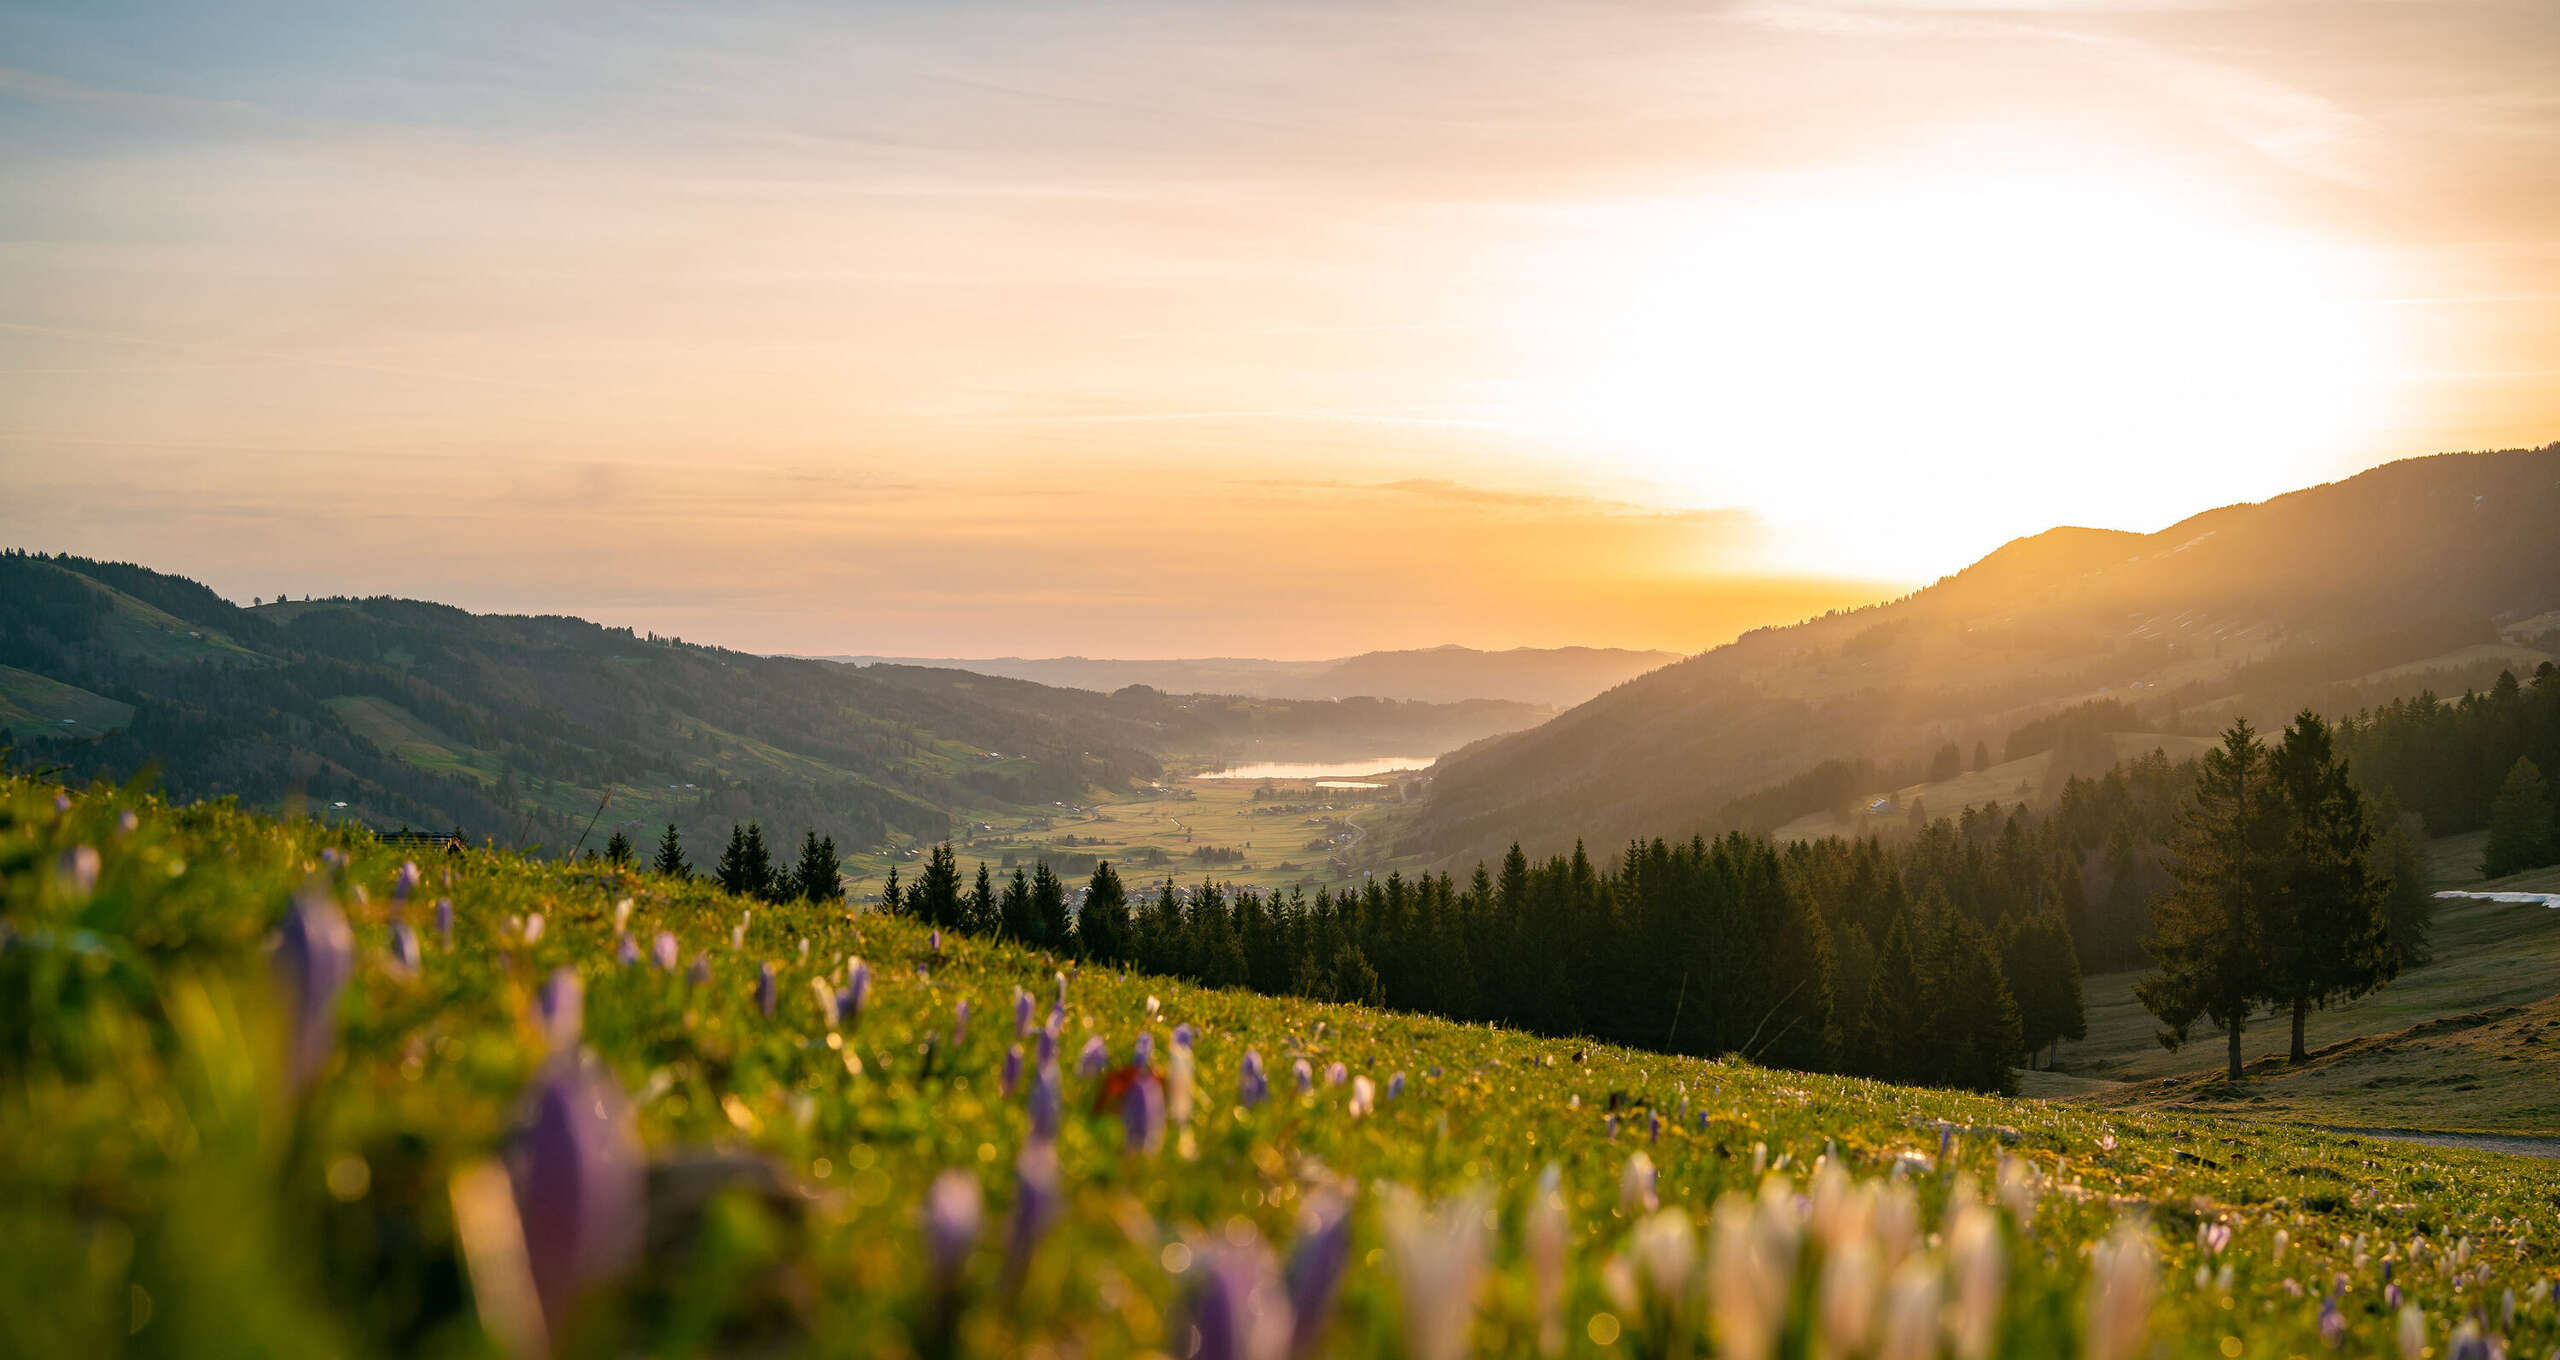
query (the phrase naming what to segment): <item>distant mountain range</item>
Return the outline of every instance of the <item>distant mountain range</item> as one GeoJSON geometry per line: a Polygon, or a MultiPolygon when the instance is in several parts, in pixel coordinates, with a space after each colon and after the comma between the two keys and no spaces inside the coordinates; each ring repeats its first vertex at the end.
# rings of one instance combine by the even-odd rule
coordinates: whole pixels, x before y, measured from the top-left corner
{"type": "Polygon", "coordinates": [[[1435,702],[1490,699],[1567,709],[1644,673],[1682,659],[1672,652],[1582,647],[1488,651],[1452,645],[1426,649],[1379,651],[1321,661],[1285,661],[1243,658],[1120,660],[1077,657],[957,659],[839,656],[818,659],[861,665],[883,664],[951,669],[1108,693],[1135,684],[1175,693],[1228,694],[1285,699],[1337,699],[1357,696],[1435,702]]]}
{"type": "Polygon", "coordinates": [[[243,609],[193,581],[128,564],[0,552],[0,739],[14,764],[119,780],[152,771],[175,797],[236,795],[257,806],[293,802],[381,827],[453,828],[518,844],[570,845],[596,821],[591,846],[622,826],[644,840],[674,821],[700,856],[714,853],[732,821],[756,819],[786,838],[815,827],[854,852],[899,838],[933,839],[988,811],[1082,801],[1092,790],[1160,777],[1164,760],[1322,760],[1434,754],[1540,721],[1548,708],[1501,699],[1448,703],[1266,699],[1134,691],[1108,696],[940,669],[844,666],[731,652],[563,617],[477,615],[449,606],[391,598],[298,600],[243,609]]]}
{"type": "Polygon", "coordinates": [[[2063,527],[2011,543],[1961,572],[1900,600],[1750,633],[1725,646],[1642,676],[1535,728],[1443,758],[1420,816],[1401,831],[1395,850],[1460,865],[1498,856],[1513,840],[1549,852],[1583,839],[1604,852],[1632,837],[1713,832],[1756,820],[1760,830],[1820,809],[1842,791],[1800,779],[1806,805],[1789,807],[1785,787],[1823,761],[1917,768],[1946,743],[2002,749],[2006,735],[2030,720],[2099,698],[2124,702],[2144,731],[2208,733],[2239,713],[2275,725],[2306,704],[2337,715],[2428,687],[2441,694],[2491,683],[2502,668],[2528,674],[2560,647],[2560,444],[2543,449],[2416,458],[2261,503],[2224,506],[2151,534],[2063,527]]]}

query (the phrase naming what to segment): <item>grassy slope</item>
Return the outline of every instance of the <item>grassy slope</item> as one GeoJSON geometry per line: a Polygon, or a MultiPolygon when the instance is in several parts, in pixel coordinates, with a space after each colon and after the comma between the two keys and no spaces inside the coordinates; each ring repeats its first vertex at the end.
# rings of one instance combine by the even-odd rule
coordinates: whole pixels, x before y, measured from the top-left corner
{"type": "MultiPolygon", "coordinates": [[[[1863,810],[1844,820],[1827,811],[1802,816],[1772,834],[1778,842],[1899,833],[1906,828],[1909,808],[1915,799],[1923,803],[1931,817],[1954,817],[1966,808],[1993,805],[2040,804],[2047,801],[2046,773],[2053,753],[2040,752],[1944,780],[1908,785],[1891,791],[1895,811],[1870,815],[1863,810]]],[[[2111,735],[2119,759],[2131,759],[2164,750],[2174,759],[2186,759],[2213,745],[2211,738],[2166,733],[2125,733],[2111,735]]]]}
{"type": "Polygon", "coordinates": [[[24,670],[0,665],[0,727],[15,737],[61,735],[63,720],[70,719],[82,731],[109,731],[123,726],[132,719],[132,706],[24,670]]]}
{"type": "Polygon", "coordinates": [[[955,1167],[987,1187],[989,1227],[963,1269],[962,1352],[1123,1355],[1176,1346],[1179,1301],[1216,1244],[1253,1231],[1286,1243],[1300,1205],[1323,1184],[1362,1186],[1333,1352],[1395,1354],[1404,1301],[1383,1237],[1389,1182],[1436,1197],[1479,1187],[1491,1195],[1493,1275],[1471,1323],[1487,1353],[1530,1352],[1536,1317],[1520,1226],[1539,1167],[1556,1163],[1571,1225],[1564,1307],[1573,1354],[1641,1354],[1642,1316],[1609,1280],[1631,1229],[1618,1189],[1630,1152],[1649,1152],[1676,1220],[1702,1225],[1717,1194],[1754,1186],[1762,1158],[1789,1184],[1827,1151],[1853,1173],[1909,1186],[1928,1224],[1953,1192],[1935,1164],[1941,1119],[1956,1124],[1952,1166],[1987,1184],[2004,1155],[2044,1184],[2008,1235],[2003,1356],[2074,1351],[2087,1244],[2130,1212],[2165,1258],[2151,1329],[2160,1355],[2285,1356],[2312,1352],[2321,1285],[2344,1274],[2350,1352],[2388,1347],[2381,1260],[2398,1255],[2398,1284],[2439,1321],[2514,1289],[2516,1354],[2545,1354],[2560,1338],[2547,1290],[2560,1165],[2221,1120],[1972,1097],[1623,1051],[1390,1014],[1085,972],[1067,987],[1066,1052],[1099,1035],[1122,1060],[1139,1030],[1197,1026],[1202,1103],[1160,1156],[1124,1153],[1116,1120],[1084,1114],[1093,1087],[1070,1072],[1060,1144],[1067,1209],[1012,1303],[997,1281],[1023,1110],[997,1086],[1015,987],[1051,995],[1054,961],[976,941],[930,942],[908,923],[814,908],[756,912],[732,949],[743,906],[709,890],[477,855],[429,863],[427,892],[455,898],[456,935],[411,978],[385,962],[395,855],[342,832],[142,801],[135,831],[115,830],[116,798],[94,795],[57,814],[50,790],[0,783],[0,906],[18,942],[0,961],[0,1351],[101,1354],[144,1318],[135,1346],[173,1354],[482,1353],[469,1277],[457,1261],[447,1187],[461,1168],[500,1149],[538,1060],[527,989],[555,967],[585,975],[586,1040],[637,1102],[640,1135],[666,1167],[686,1148],[727,1151],[660,1182],[647,1266],[583,1318],[592,1348],[681,1355],[714,1347],[871,1355],[917,1354],[931,1329],[916,1214],[929,1178],[955,1167]],[[340,1054],[297,1113],[274,1088],[275,1030],[259,943],[295,885],[317,870],[349,904],[360,961],[339,1017],[340,1054]],[[711,962],[707,986],[612,961],[612,902],[629,897],[636,934],[666,929],[711,962]],[[1346,1111],[1347,1085],[1294,1096],[1286,1064],[1297,1056],[1408,1085],[1365,1120],[1346,1111]],[[878,981],[859,1027],[829,1031],[808,993],[850,953],[870,959],[878,981]],[[1273,1061],[1275,1101],[1246,1110],[1231,1095],[1246,1047],[1273,1061]],[[95,895],[76,899],[52,866],[75,843],[103,849],[95,895]],[[2198,1274],[2204,1221],[2232,1224],[2228,1283],[2198,1274]],[[1601,1112],[1614,1092],[1664,1111],[1658,1142],[1601,1112]],[[2477,1280],[2410,1252],[2416,1235],[2466,1246],[2477,1280]],[[750,1001],[757,963],[779,968],[781,1009],[769,1020],[750,1001]],[[671,1188],[725,1178],[762,1187],[709,1200],[671,1188]],[[537,911],[548,928],[530,945],[511,921],[537,911]],[[955,1044],[953,1007],[966,1000],[977,1019],[955,1044]],[[353,858],[333,874],[319,852],[334,842],[353,858]]]}
{"type": "MultiPolygon", "coordinates": [[[[2314,1062],[2298,1070],[2282,1062],[2289,1038],[2286,1021],[2262,1020],[2243,1035],[2254,1081],[2237,1097],[2214,1080],[2224,1059],[2218,1031],[2173,1054],[2156,1043],[2157,1023],[2133,997],[2137,971],[2085,979],[2090,1031],[2086,1041],[2062,1044],[2056,1069],[2066,1080],[2032,1079],[2029,1090],[2050,1095],[2086,1095],[2117,1103],[2242,1109],[2254,1115],[2344,1125],[2547,1134],[2560,1126],[2560,967],[2560,910],[2452,899],[2438,902],[2431,961],[2369,996],[2313,1013],[2306,1028],[2314,1062]]],[[[2425,852],[2433,888],[2560,889],[2560,869],[2539,870],[2484,885],[2476,872],[2485,832],[2432,841],[2425,852]]]]}

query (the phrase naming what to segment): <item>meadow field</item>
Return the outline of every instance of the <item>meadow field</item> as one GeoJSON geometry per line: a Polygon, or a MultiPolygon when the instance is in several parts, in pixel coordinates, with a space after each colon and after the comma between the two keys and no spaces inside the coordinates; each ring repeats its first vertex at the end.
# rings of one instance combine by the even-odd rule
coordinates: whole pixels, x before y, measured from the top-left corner
{"type": "Polygon", "coordinates": [[[2546,1355],[2559,1342],[2560,1164],[2238,1119],[1980,1097],[1682,1058],[1118,974],[835,905],[761,906],[691,883],[472,851],[412,864],[360,831],[14,779],[0,787],[0,1349],[13,1354],[1409,1355],[2048,1356],[2546,1355]]]}

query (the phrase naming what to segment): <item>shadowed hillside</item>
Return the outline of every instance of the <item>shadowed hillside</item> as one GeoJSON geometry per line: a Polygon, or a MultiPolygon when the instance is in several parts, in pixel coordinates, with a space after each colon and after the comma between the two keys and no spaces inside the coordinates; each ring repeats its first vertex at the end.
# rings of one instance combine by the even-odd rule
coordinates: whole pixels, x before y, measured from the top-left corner
{"type": "MultiPolygon", "coordinates": [[[[1545,852],[1582,838],[1606,846],[1635,836],[1715,829],[1728,802],[1835,758],[1915,761],[1945,743],[1997,745],[2023,722],[2089,699],[2129,702],[2150,731],[2204,731],[2237,712],[2265,718],[2311,702],[2338,708],[2424,687],[2457,688],[2547,655],[2560,580],[2560,444],[2546,449],[2414,459],[2264,502],[2210,510],[2152,535],[2065,528],[2013,542],[1963,571],[1899,601],[1760,632],[1637,679],[1526,733],[1477,746],[1442,761],[1427,808],[1406,832],[1402,848],[1444,862],[1495,856],[1514,839],[1545,852]]],[[[1822,808],[1818,801],[1783,812],[1778,821],[1822,808]]]]}

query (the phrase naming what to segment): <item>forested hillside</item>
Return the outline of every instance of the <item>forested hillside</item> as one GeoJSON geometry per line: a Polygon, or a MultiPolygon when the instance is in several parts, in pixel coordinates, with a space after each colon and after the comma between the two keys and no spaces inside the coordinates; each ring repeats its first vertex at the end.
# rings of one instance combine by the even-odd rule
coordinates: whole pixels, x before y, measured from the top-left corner
{"type": "Polygon", "coordinates": [[[2098,698],[2126,704],[2147,731],[2208,733],[2237,715],[2275,726],[2304,705],[2339,715],[2428,688],[2448,694],[2548,660],[2560,617],[2560,447],[2415,459],[2269,501],[2209,511],[2152,535],[2063,528],[2016,542],[1904,600],[1750,634],[1729,645],[1636,679],[1532,731],[1483,744],[1442,761],[1425,812],[1404,832],[1401,849],[1446,864],[1495,857],[1515,838],[1539,853],[1664,833],[1715,832],[1779,810],[1736,802],[1837,761],[1799,792],[1815,799],[1759,825],[1773,825],[1868,783],[1857,766],[1920,768],[1947,746],[1995,748],[2031,720],[2098,698]]]}
{"type": "Polygon", "coordinates": [[[1342,704],[1200,700],[1144,692],[1109,697],[943,672],[872,670],[733,652],[568,618],[476,615],[444,605],[386,598],[301,600],[242,608],[187,579],[128,565],[15,553],[0,555],[0,730],[16,745],[15,763],[83,778],[155,773],[178,798],[237,795],[258,806],[292,799],[385,829],[406,825],[557,848],[574,842],[613,791],[594,844],[614,825],[636,823],[635,840],[672,821],[704,853],[739,819],[761,819],[782,836],[817,827],[852,849],[898,837],[938,839],[971,809],[1065,801],[1162,773],[1158,754],[1264,751],[1273,740],[1313,741],[1338,729],[1359,743],[1471,739],[1530,719],[1513,705],[1342,704]]]}

